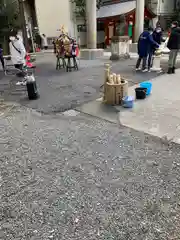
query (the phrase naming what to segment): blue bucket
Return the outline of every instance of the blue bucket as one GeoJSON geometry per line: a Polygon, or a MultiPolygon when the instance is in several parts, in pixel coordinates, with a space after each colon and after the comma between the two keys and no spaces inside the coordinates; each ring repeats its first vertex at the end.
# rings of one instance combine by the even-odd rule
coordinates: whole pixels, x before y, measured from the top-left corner
{"type": "Polygon", "coordinates": [[[134,98],[131,96],[127,96],[123,98],[122,101],[122,106],[125,108],[133,108],[134,104],[134,98]]]}
{"type": "Polygon", "coordinates": [[[147,88],[146,96],[150,95],[152,91],[152,83],[150,82],[142,82],[141,84],[140,82],[140,87],[145,88],[147,88]]]}

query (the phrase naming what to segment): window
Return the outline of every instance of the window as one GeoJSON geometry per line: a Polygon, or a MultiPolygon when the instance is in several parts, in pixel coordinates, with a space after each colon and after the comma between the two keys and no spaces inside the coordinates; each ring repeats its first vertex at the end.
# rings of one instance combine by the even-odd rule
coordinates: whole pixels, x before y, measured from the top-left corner
{"type": "Polygon", "coordinates": [[[104,29],[104,23],[102,22],[97,22],[97,31],[104,31],[105,27],[104,29]]]}
{"type": "Polygon", "coordinates": [[[87,30],[86,25],[77,25],[77,31],[80,32],[86,32],[87,30]]]}
{"type": "MultiPolygon", "coordinates": [[[[77,31],[80,32],[87,32],[87,28],[85,24],[80,24],[82,25],[77,25],[77,31]]],[[[104,23],[102,22],[98,22],[97,25],[97,31],[104,31],[104,23]]]]}
{"type": "Polygon", "coordinates": [[[144,29],[147,30],[149,26],[150,21],[148,20],[150,19],[145,18],[144,23],[144,29]]]}

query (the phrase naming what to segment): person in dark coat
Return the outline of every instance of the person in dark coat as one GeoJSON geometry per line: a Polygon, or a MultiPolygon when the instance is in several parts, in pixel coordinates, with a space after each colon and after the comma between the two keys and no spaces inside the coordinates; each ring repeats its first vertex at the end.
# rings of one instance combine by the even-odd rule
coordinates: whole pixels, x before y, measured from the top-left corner
{"type": "Polygon", "coordinates": [[[163,41],[164,41],[163,36],[163,35],[161,27],[158,26],[153,32],[152,36],[154,41],[158,43],[160,46],[163,41]]]}
{"type": "Polygon", "coordinates": [[[3,54],[3,48],[1,43],[0,46],[0,59],[2,66],[4,73],[5,71],[5,64],[3,54]]]}
{"type": "Polygon", "coordinates": [[[175,72],[176,62],[178,53],[180,48],[180,28],[178,26],[178,22],[176,21],[172,23],[171,27],[171,31],[168,43],[167,42],[167,47],[168,47],[170,51],[168,65],[169,66],[168,70],[168,74],[176,73],[175,72]]]}
{"type": "Polygon", "coordinates": [[[53,44],[54,54],[56,54],[56,39],[53,39],[52,44],[53,44]]]}
{"type": "MultiPolygon", "coordinates": [[[[164,40],[163,35],[162,29],[160,25],[159,24],[153,32],[152,36],[154,41],[160,45],[163,43],[161,42],[165,42],[165,38],[164,40]]],[[[154,55],[156,50],[156,46],[153,46],[155,47],[151,50],[153,50],[152,55],[153,55],[152,58],[152,64],[153,66],[154,55]]]]}
{"type": "Polygon", "coordinates": [[[148,70],[150,70],[152,61],[153,51],[154,47],[159,48],[159,44],[153,40],[152,33],[153,33],[153,29],[151,28],[149,28],[148,31],[146,29],[140,36],[138,42],[138,53],[139,57],[136,64],[136,70],[140,70],[139,69],[141,62],[142,61],[143,61],[142,66],[142,70],[143,72],[147,71],[146,66],[147,60],[148,58],[148,70]]]}
{"type": "Polygon", "coordinates": [[[40,34],[36,34],[35,39],[35,43],[36,43],[38,48],[41,49],[42,41],[40,34]]]}

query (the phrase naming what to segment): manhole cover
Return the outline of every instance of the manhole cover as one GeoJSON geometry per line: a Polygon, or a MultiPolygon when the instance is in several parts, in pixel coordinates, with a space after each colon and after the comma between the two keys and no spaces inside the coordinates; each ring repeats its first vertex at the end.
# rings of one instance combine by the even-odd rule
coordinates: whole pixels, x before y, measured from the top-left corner
{"type": "Polygon", "coordinates": [[[66,116],[71,116],[72,117],[76,116],[80,113],[74,110],[69,110],[67,111],[66,111],[62,114],[66,116]]]}

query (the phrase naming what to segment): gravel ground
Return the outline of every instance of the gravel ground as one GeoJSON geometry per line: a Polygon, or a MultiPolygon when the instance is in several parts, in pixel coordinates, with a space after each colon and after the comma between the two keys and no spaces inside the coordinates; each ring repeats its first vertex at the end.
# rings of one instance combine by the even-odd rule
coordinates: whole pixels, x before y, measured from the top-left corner
{"type": "Polygon", "coordinates": [[[33,240],[46,240],[50,239],[59,240],[168,240],[180,240],[179,230],[180,224],[180,147],[176,145],[171,145],[156,138],[100,120],[83,115],[71,116],[55,115],[45,116],[24,108],[15,107],[8,115],[0,119],[1,136],[0,141],[1,160],[0,169],[0,198],[0,239],[33,240]]]}

